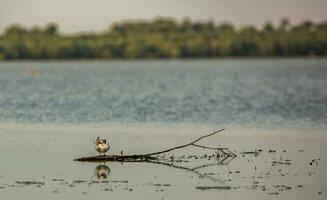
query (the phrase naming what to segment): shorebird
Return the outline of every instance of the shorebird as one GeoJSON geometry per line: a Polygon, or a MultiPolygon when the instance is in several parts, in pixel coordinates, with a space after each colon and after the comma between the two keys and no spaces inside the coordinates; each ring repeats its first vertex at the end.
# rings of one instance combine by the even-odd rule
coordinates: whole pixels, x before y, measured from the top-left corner
{"type": "Polygon", "coordinates": [[[105,139],[100,139],[98,136],[95,143],[95,146],[96,152],[97,150],[100,154],[100,156],[102,152],[103,154],[104,156],[105,154],[110,148],[109,144],[107,143],[105,139]]]}

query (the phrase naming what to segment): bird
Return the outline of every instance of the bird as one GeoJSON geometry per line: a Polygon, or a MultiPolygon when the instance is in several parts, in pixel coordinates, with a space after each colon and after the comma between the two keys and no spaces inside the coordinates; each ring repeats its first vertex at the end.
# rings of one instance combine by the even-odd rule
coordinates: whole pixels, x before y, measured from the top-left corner
{"type": "Polygon", "coordinates": [[[100,139],[99,136],[98,136],[95,143],[95,147],[96,151],[98,151],[100,153],[100,157],[102,152],[104,156],[106,152],[110,149],[110,145],[107,143],[106,139],[100,139]]]}

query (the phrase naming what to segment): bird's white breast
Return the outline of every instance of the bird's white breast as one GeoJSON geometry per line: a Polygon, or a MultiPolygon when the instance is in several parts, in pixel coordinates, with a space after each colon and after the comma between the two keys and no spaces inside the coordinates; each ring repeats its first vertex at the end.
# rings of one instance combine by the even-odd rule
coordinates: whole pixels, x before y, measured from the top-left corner
{"type": "Polygon", "coordinates": [[[100,153],[104,153],[108,151],[110,147],[107,143],[101,143],[97,145],[96,146],[96,151],[98,151],[100,153]]]}

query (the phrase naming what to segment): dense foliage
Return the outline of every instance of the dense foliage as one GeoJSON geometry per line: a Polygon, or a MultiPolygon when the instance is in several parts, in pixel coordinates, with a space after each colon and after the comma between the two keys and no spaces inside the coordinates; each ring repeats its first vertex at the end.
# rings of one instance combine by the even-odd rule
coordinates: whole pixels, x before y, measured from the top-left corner
{"type": "Polygon", "coordinates": [[[193,22],[187,19],[177,22],[173,19],[169,18],[157,18],[151,21],[129,21],[113,24],[110,29],[101,33],[70,35],[58,34],[58,25],[51,23],[42,28],[38,27],[27,29],[19,25],[13,25],[7,28],[5,32],[0,36],[0,60],[19,59],[74,59],[103,58],[149,58],[202,57],[232,57],[255,56],[327,56],[327,21],[320,23],[314,23],[309,21],[305,21],[296,25],[291,25],[286,19],[282,20],[277,27],[268,22],[260,29],[252,26],[244,27],[237,29],[232,25],[227,23],[218,25],[210,21],[204,22],[193,22]]]}

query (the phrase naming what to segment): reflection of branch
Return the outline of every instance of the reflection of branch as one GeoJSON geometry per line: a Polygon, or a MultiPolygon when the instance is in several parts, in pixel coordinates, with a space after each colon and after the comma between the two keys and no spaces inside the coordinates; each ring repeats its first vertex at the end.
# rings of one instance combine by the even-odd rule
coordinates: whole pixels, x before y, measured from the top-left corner
{"type": "Polygon", "coordinates": [[[192,168],[192,170],[196,170],[208,167],[212,166],[225,165],[228,163],[223,163],[224,160],[219,162],[215,163],[217,162],[214,163],[202,165],[192,168]]]}
{"type": "Polygon", "coordinates": [[[199,169],[208,167],[213,166],[219,165],[219,163],[214,163],[203,165],[197,167],[191,168],[175,165],[171,163],[167,163],[158,161],[152,161],[148,160],[150,161],[144,161],[146,162],[156,164],[162,165],[175,168],[180,169],[191,172],[195,174],[201,178],[206,178],[211,180],[215,182],[217,182],[224,183],[225,181],[214,178],[214,177],[203,174],[197,171],[199,169]]]}

